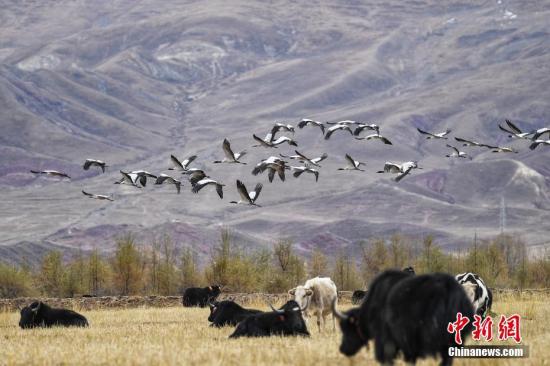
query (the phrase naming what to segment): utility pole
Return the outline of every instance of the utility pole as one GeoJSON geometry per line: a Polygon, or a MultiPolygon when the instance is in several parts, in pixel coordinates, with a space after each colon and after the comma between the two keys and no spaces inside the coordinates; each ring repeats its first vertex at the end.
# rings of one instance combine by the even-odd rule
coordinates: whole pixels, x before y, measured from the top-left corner
{"type": "Polygon", "coordinates": [[[477,273],[477,231],[476,229],[474,236],[474,273],[477,273]]]}

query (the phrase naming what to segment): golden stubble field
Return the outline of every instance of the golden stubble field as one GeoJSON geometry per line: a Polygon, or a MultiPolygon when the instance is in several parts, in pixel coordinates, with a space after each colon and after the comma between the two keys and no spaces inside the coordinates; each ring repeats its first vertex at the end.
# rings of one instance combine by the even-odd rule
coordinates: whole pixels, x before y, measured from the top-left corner
{"type": "MultiPolygon", "coordinates": [[[[88,329],[64,328],[22,330],[18,328],[19,313],[0,313],[0,364],[13,365],[52,365],[56,364],[73,365],[90,364],[115,365],[322,365],[375,364],[371,351],[363,351],[350,361],[339,353],[338,348],[341,336],[339,329],[334,332],[330,323],[322,334],[318,333],[314,321],[310,322],[311,339],[274,337],[231,340],[227,339],[233,328],[216,329],[208,326],[207,318],[209,309],[172,307],[168,308],[149,308],[106,310],[83,312],[92,325],[88,329]]],[[[496,299],[493,311],[498,314],[520,313],[523,317],[522,328],[524,343],[530,347],[530,358],[522,360],[474,360],[470,359],[456,360],[456,365],[511,365],[522,364],[537,365],[550,364],[550,295],[527,295],[520,299],[514,296],[501,296],[496,299]]],[[[418,363],[424,365],[437,365],[436,361],[429,360],[418,363]]],[[[266,308],[263,304],[256,304],[260,308],[266,308]]],[[[342,309],[350,306],[345,304],[342,309]]]]}

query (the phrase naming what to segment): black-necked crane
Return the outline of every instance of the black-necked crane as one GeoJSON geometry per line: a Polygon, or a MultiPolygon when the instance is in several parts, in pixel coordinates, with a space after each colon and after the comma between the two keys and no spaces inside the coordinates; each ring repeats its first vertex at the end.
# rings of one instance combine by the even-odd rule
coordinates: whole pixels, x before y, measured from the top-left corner
{"type": "Polygon", "coordinates": [[[160,174],[157,178],[155,182],[156,185],[167,184],[173,184],[176,188],[178,194],[180,194],[181,185],[181,181],[177,180],[172,177],[165,174],[160,174]]]}
{"type": "Polygon", "coordinates": [[[447,129],[446,131],[437,133],[433,133],[417,128],[418,132],[424,135],[426,135],[426,139],[448,139],[448,138],[444,136],[448,135],[451,131],[451,129],[447,129]]]}
{"type": "Polygon", "coordinates": [[[354,125],[358,125],[359,123],[355,121],[351,120],[340,120],[342,121],[332,122],[327,122],[327,124],[332,125],[345,125],[349,126],[354,125]]]}
{"type": "Polygon", "coordinates": [[[281,181],[285,181],[285,169],[288,169],[285,161],[275,156],[271,156],[266,159],[264,159],[253,168],[252,173],[253,175],[257,175],[264,172],[264,171],[268,170],[268,177],[270,182],[272,182],[276,172],[281,180],[281,181]]]}
{"type": "Polygon", "coordinates": [[[345,157],[347,164],[346,166],[342,168],[338,168],[338,170],[353,170],[364,171],[364,169],[362,169],[358,168],[362,165],[365,166],[366,164],[367,163],[357,161],[352,158],[349,154],[345,154],[345,157]]]}
{"type": "Polygon", "coordinates": [[[356,128],[354,132],[355,137],[356,136],[359,136],[362,131],[367,130],[371,130],[376,131],[377,134],[381,133],[380,132],[380,127],[376,124],[359,124],[356,128]]]}
{"type": "Polygon", "coordinates": [[[385,173],[400,174],[394,179],[397,183],[406,176],[414,169],[423,169],[419,167],[417,161],[409,161],[400,164],[393,162],[386,162],[384,166],[384,170],[376,172],[379,173],[385,173]]]}
{"type": "Polygon", "coordinates": [[[518,153],[518,151],[510,147],[506,147],[496,146],[487,145],[488,148],[494,153],[518,153]]]}
{"type": "Polygon", "coordinates": [[[349,125],[343,124],[336,124],[328,128],[324,138],[326,139],[324,140],[328,140],[334,132],[341,130],[342,131],[347,131],[351,134],[353,135],[353,131],[351,129],[349,125]]]}
{"type": "Polygon", "coordinates": [[[530,144],[529,148],[532,150],[536,149],[539,145],[550,145],[550,140],[542,140],[538,139],[540,140],[535,140],[530,144]]]}
{"type": "Polygon", "coordinates": [[[173,155],[171,155],[171,161],[173,165],[173,167],[167,169],[170,170],[175,170],[184,172],[187,171],[189,166],[197,157],[196,155],[193,155],[182,161],[178,159],[173,155]]]}
{"type": "Polygon", "coordinates": [[[95,166],[101,168],[101,169],[104,174],[106,167],[108,167],[104,161],[95,159],[86,159],[84,163],[83,168],[85,170],[89,170],[90,167],[95,166]]]}
{"type": "Polygon", "coordinates": [[[230,143],[227,139],[224,139],[222,146],[223,151],[224,151],[225,156],[226,157],[221,160],[214,161],[213,163],[235,163],[242,164],[246,165],[247,164],[238,160],[241,158],[247,153],[246,150],[241,151],[237,153],[234,153],[231,148],[230,143]]]}
{"type": "Polygon", "coordinates": [[[83,190],[82,189],[82,193],[90,198],[98,199],[99,200],[103,200],[114,201],[113,197],[108,195],[94,194],[89,193],[83,190]]]}
{"type": "Polygon", "coordinates": [[[215,180],[209,178],[205,178],[193,184],[192,191],[194,193],[198,193],[203,187],[211,185],[215,186],[216,191],[220,198],[221,199],[223,199],[223,188],[225,185],[215,180]]]}
{"type": "Polygon", "coordinates": [[[532,141],[541,140],[540,137],[544,134],[549,134],[549,139],[550,137],[550,128],[546,127],[535,130],[533,132],[532,141]]]}
{"type": "Polygon", "coordinates": [[[210,178],[202,169],[194,168],[190,168],[185,172],[183,173],[188,175],[188,179],[191,184],[193,185],[197,183],[199,181],[205,178],[210,178]]]}
{"type": "Polygon", "coordinates": [[[294,146],[298,146],[298,144],[292,139],[286,136],[281,136],[276,139],[277,140],[272,140],[272,135],[270,132],[263,140],[254,134],[253,133],[253,138],[260,143],[258,144],[260,145],[253,145],[253,147],[257,147],[260,146],[272,148],[277,148],[277,145],[279,145],[286,142],[290,145],[294,146]]]}
{"type": "MultiPolygon", "coordinates": [[[[144,170],[135,170],[135,171],[128,172],[130,176],[137,175],[140,183],[144,186],[146,185],[147,179],[148,178],[157,179],[157,175],[156,175],[144,170]]],[[[136,181],[136,179],[133,180],[136,181]]]]}
{"type": "Polygon", "coordinates": [[[312,174],[314,174],[316,182],[318,181],[319,175],[319,171],[307,165],[304,166],[292,166],[289,168],[293,171],[294,171],[293,175],[296,179],[297,178],[302,174],[305,172],[312,174]]]}
{"type": "Polygon", "coordinates": [[[52,177],[65,178],[71,179],[71,177],[67,174],[66,173],[55,170],[43,170],[39,171],[35,170],[30,170],[31,173],[39,175],[44,175],[52,177]]]}
{"type": "Polygon", "coordinates": [[[509,137],[513,138],[512,137],[520,139],[527,139],[531,138],[529,136],[533,134],[535,132],[524,132],[520,129],[513,123],[510,120],[506,119],[505,121],[508,127],[508,129],[500,125],[501,124],[498,125],[499,129],[509,134],[509,137]]]}
{"type": "Polygon", "coordinates": [[[137,184],[138,180],[139,182],[142,186],[146,186],[146,176],[133,173],[125,172],[121,170],[120,171],[122,177],[120,180],[115,182],[114,184],[120,184],[129,185],[133,186],[137,188],[142,188],[137,184]]]}
{"type": "Polygon", "coordinates": [[[290,159],[297,160],[303,163],[308,163],[312,165],[318,166],[321,167],[318,163],[324,160],[328,157],[328,154],[324,153],[319,157],[311,159],[307,157],[303,154],[296,150],[295,151],[296,155],[293,155],[287,156],[283,154],[280,154],[281,157],[290,159]]]}
{"type": "Polygon", "coordinates": [[[281,131],[285,131],[290,132],[294,134],[295,132],[295,127],[289,124],[275,123],[271,130],[272,137],[275,138],[276,134],[281,131]]]}
{"type": "Polygon", "coordinates": [[[455,139],[456,141],[461,143],[464,147],[470,146],[481,147],[489,147],[489,145],[481,143],[471,140],[464,139],[459,137],[455,137],[455,139]]]}
{"type": "Polygon", "coordinates": [[[469,158],[471,161],[472,157],[470,156],[465,152],[461,151],[457,148],[451,145],[447,144],[445,145],[453,150],[453,152],[451,153],[446,155],[446,157],[455,158],[469,158]]]}
{"type": "Polygon", "coordinates": [[[371,140],[376,139],[381,141],[385,144],[392,145],[391,141],[385,137],[379,134],[380,133],[374,133],[376,134],[372,134],[362,137],[355,137],[355,139],[360,140],[371,140]]]}
{"type": "Polygon", "coordinates": [[[309,119],[303,119],[298,123],[298,127],[301,129],[302,129],[306,126],[316,126],[320,128],[322,132],[323,136],[325,133],[325,127],[323,123],[322,122],[309,119]]]}
{"type": "Polygon", "coordinates": [[[239,201],[230,201],[230,203],[237,204],[247,204],[256,206],[261,207],[255,203],[258,198],[263,186],[261,183],[257,183],[253,191],[248,192],[243,182],[237,179],[236,183],[239,194],[241,198],[239,201]]]}

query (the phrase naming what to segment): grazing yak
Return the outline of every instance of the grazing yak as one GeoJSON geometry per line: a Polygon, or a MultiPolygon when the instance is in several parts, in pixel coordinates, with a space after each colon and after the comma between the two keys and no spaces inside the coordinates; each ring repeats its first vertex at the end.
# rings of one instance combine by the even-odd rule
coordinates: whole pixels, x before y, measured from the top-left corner
{"type": "Polygon", "coordinates": [[[52,308],[43,302],[34,302],[22,309],[21,308],[19,326],[22,328],[47,327],[58,326],[76,326],[85,327],[89,325],[87,319],[83,316],[71,310],[65,309],[52,308]]]}
{"type": "Polygon", "coordinates": [[[261,313],[262,311],[254,309],[245,309],[233,301],[225,300],[227,301],[215,302],[213,303],[209,302],[210,312],[208,319],[208,321],[212,323],[211,326],[217,327],[221,327],[229,325],[235,326],[250,315],[261,313]]]}
{"type": "Polygon", "coordinates": [[[393,286],[400,281],[411,276],[410,273],[397,270],[389,270],[382,273],[375,278],[368,289],[368,295],[364,300],[360,307],[351,309],[344,314],[337,312],[335,304],[333,306],[333,312],[339,320],[339,324],[342,331],[342,340],[340,348],[340,352],[348,356],[353,356],[375,336],[377,331],[381,326],[381,316],[388,294],[393,286]]]}
{"type": "MultiPolygon", "coordinates": [[[[298,286],[288,291],[288,292],[304,311],[304,315],[308,317],[310,312],[317,317],[317,323],[320,333],[321,329],[321,320],[323,324],[323,329],[326,322],[326,316],[331,313],[331,305],[335,298],[337,301],[337,288],[333,281],[327,277],[316,277],[309,280],[302,286],[298,286]]],[[[335,319],[333,315],[333,327],[335,330],[335,319]]]]}
{"type": "MultiPolygon", "coordinates": [[[[367,291],[361,290],[355,290],[352,295],[352,296],[351,300],[352,304],[357,305],[361,304],[367,293],[367,291]]],[[[413,267],[411,266],[410,266],[405,268],[404,267],[403,272],[404,272],[414,275],[415,271],[413,267]]]]}
{"type": "MultiPolygon", "coordinates": [[[[473,308],[464,290],[451,275],[438,273],[415,276],[408,275],[399,279],[396,271],[392,274],[385,272],[372,283],[371,288],[376,286],[378,281],[385,281],[387,285],[393,283],[384,301],[377,304],[378,310],[377,316],[368,318],[365,315],[368,308],[374,304],[374,293],[370,293],[362,307],[343,314],[334,309],[336,314],[340,319],[340,324],[344,335],[340,350],[348,356],[355,354],[372,337],[375,341],[375,357],[378,362],[390,365],[400,352],[403,354],[405,362],[415,363],[418,358],[441,355],[441,365],[452,365],[452,359],[448,354],[448,347],[456,345],[454,335],[447,331],[447,325],[455,321],[458,311],[472,320],[473,308]],[[346,345],[346,341],[355,343],[350,346],[346,345]]],[[[471,329],[471,322],[462,331],[463,340],[471,329]]]]}
{"type": "Polygon", "coordinates": [[[297,302],[290,300],[284,305],[280,309],[276,309],[271,306],[273,312],[262,312],[248,316],[238,324],[234,332],[228,338],[251,337],[264,337],[273,335],[288,336],[302,336],[309,337],[310,335],[302,315],[302,311],[297,302]]]}
{"type": "Polygon", "coordinates": [[[218,297],[221,292],[220,286],[214,285],[209,287],[201,288],[187,288],[184,292],[182,302],[184,307],[192,307],[196,306],[201,307],[206,307],[209,301],[214,301],[218,297]]]}
{"type": "Polygon", "coordinates": [[[481,278],[475,273],[468,272],[466,273],[458,274],[455,278],[464,288],[474,307],[474,313],[484,318],[490,310],[492,306],[492,293],[481,278]]]}

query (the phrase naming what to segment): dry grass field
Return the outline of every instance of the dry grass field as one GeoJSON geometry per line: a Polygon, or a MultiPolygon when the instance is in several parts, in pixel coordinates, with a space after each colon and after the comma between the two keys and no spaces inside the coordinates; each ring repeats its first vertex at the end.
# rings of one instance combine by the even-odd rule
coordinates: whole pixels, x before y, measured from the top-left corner
{"type": "MultiPolygon", "coordinates": [[[[207,321],[208,309],[173,307],[169,308],[149,308],[84,311],[91,325],[88,329],[71,329],[63,328],[24,330],[18,328],[19,315],[15,313],[0,313],[0,364],[50,365],[57,364],[73,365],[86,364],[120,365],[319,365],[374,364],[372,351],[363,351],[350,361],[339,353],[340,331],[333,332],[331,324],[322,335],[318,333],[313,323],[309,327],[312,335],[311,339],[271,337],[267,338],[230,340],[226,337],[232,332],[232,328],[216,329],[209,327],[207,321]]],[[[457,360],[457,365],[513,365],[520,364],[537,365],[550,364],[550,327],[547,322],[550,317],[550,295],[527,295],[520,299],[511,295],[503,295],[496,299],[493,311],[498,314],[520,313],[523,317],[522,328],[524,343],[530,347],[530,358],[522,360],[457,360]]],[[[423,365],[436,365],[436,361],[429,360],[419,363],[423,365]]]]}

